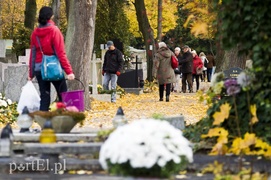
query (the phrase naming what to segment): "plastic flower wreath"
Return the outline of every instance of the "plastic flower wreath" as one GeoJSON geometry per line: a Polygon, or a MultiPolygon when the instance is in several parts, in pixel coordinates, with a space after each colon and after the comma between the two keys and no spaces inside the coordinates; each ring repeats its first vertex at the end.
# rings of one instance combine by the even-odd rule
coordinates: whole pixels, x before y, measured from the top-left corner
{"type": "Polygon", "coordinates": [[[120,127],[113,131],[103,145],[100,151],[99,161],[104,169],[108,169],[109,173],[120,175],[132,176],[137,177],[141,176],[148,177],[169,177],[174,174],[185,168],[188,163],[193,161],[193,153],[188,140],[182,136],[182,132],[171,125],[166,121],[151,119],[141,119],[120,127]]]}

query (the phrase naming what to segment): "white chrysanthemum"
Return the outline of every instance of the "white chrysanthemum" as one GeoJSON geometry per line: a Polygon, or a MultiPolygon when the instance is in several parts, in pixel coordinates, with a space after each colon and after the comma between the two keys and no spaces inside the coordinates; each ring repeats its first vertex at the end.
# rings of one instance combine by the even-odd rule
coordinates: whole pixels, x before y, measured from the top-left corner
{"type": "Polygon", "coordinates": [[[104,143],[101,149],[99,157],[99,161],[104,169],[107,169],[107,165],[106,160],[108,160],[114,164],[119,164],[124,163],[129,161],[130,165],[134,168],[150,168],[157,164],[162,167],[172,160],[176,163],[181,163],[181,156],[185,156],[189,162],[193,162],[193,154],[192,149],[188,140],[182,136],[182,132],[171,125],[166,121],[162,121],[153,119],[141,119],[120,127],[115,130],[104,143]]]}
{"type": "Polygon", "coordinates": [[[8,106],[8,105],[6,101],[2,100],[0,100],[0,107],[3,107],[1,106],[6,107],[8,106]]]}
{"type": "Polygon", "coordinates": [[[251,79],[249,75],[246,73],[245,72],[241,72],[237,77],[237,83],[242,87],[246,87],[251,83],[251,79]]]}
{"type": "Polygon", "coordinates": [[[7,104],[10,105],[12,104],[12,101],[9,99],[7,99],[7,104]]]}

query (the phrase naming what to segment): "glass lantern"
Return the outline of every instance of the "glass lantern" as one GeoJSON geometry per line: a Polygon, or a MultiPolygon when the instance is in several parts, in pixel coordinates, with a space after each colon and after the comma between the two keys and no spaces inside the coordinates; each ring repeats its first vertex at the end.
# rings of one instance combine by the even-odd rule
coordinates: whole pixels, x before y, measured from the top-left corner
{"type": "Polygon", "coordinates": [[[33,122],[32,118],[29,115],[29,110],[28,110],[27,106],[25,106],[22,112],[18,117],[17,120],[17,124],[20,128],[20,133],[23,132],[29,132],[29,128],[32,126],[33,122]]]}

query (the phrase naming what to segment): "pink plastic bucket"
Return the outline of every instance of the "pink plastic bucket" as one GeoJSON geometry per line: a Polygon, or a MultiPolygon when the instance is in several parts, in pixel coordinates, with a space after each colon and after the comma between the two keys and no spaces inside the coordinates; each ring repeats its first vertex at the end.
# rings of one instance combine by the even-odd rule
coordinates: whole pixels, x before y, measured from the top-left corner
{"type": "MultiPolygon", "coordinates": [[[[85,108],[84,105],[84,90],[72,90],[74,91],[69,91],[61,93],[62,101],[66,106],[74,106],[81,112],[83,112],[85,108]]],[[[74,80],[77,80],[84,86],[82,82],[80,80],[76,79],[74,80]]]]}

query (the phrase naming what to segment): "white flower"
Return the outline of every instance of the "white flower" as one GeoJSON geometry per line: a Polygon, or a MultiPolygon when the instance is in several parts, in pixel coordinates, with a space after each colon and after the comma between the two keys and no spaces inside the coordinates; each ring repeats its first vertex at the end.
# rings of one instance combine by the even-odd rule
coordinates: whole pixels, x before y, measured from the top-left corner
{"type": "Polygon", "coordinates": [[[185,156],[189,162],[193,162],[193,154],[192,149],[188,140],[182,136],[182,132],[171,125],[166,121],[162,121],[153,119],[141,119],[120,127],[115,130],[104,143],[102,147],[101,146],[99,161],[104,169],[107,169],[107,160],[114,164],[121,164],[129,161],[131,167],[136,168],[150,168],[157,164],[162,167],[172,160],[176,163],[181,163],[181,156],[185,156]]]}
{"type": "Polygon", "coordinates": [[[251,84],[251,80],[250,76],[246,73],[245,72],[241,72],[237,77],[237,83],[242,87],[246,87],[251,84]]]}
{"type": "Polygon", "coordinates": [[[9,105],[13,104],[11,103],[13,102],[9,99],[7,99],[8,106],[9,105]]]}
{"type": "Polygon", "coordinates": [[[0,100],[0,107],[3,106],[3,107],[7,107],[8,105],[6,101],[2,100],[0,100]]]}

